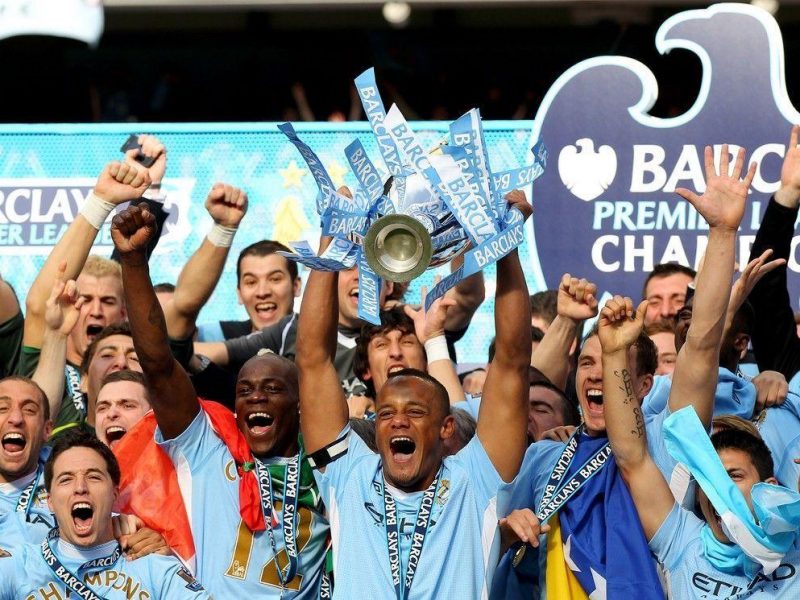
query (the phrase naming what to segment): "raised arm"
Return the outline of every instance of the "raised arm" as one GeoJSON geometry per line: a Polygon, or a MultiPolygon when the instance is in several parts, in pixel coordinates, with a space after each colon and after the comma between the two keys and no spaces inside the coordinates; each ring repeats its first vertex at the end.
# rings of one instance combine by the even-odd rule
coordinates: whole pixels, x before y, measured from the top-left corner
{"type": "Polygon", "coordinates": [[[165,439],[174,438],[187,428],[199,410],[199,403],[188,375],[173,357],[169,347],[165,319],[150,279],[146,253],[147,244],[155,233],[154,216],[144,207],[130,207],[113,218],[111,231],[112,238],[119,253],[126,304],[129,308],[128,315],[135,349],[151,395],[152,406],[159,426],[165,439]]]}
{"type": "Polygon", "coordinates": [[[47,300],[55,282],[60,264],[66,262],[67,268],[63,275],[64,280],[76,279],[82,269],[97,234],[108,215],[118,204],[141,196],[151,182],[147,171],[119,162],[112,162],[107,165],[99,176],[93,192],[89,196],[80,211],[51,252],[33,283],[26,298],[26,313],[23,342],[25,346],[41,348],[45,327],[44,318],[47,300]]]}
{"type": "Polygon", "coordinates": [[[647,539],[651,540],[673,508],[675,501],[668,484],[648,453],[643,413],[635,393],[632,370],[628,360],[630,349],[641,332],[647,307],[646,300],[641,303],[635,313],[631,299],[616,296],[601,310],[598,325],[598,335],[602,350],[604,411],[607,433],[617,465],[630,491],[647,539]]]}
{"type": "MultiPolygon", "coordinates": [[[[483,272],[480,271],[464,279],[446,293],[445,298],[453,302],[447,311],[447,316],[444,329],[447,331],[456,332],[466,329],[469,325],[473,316],[485,298],[485,285],[483,272]]],[[[451,272],[461,267],[464,259],[463,254],[452,261],[450,266],[451,272]]]]}
{"type": "MultiPolygon", "coordinates": [[[[754,351],[760,370],[775,370],[781,372],[788,381],[800,370],[800,340],[796,333],[793,308],[787,285],[787,267],[779,267],[756,284],[749,298],[755,312],[755,321],[751,337],[754,351]]],[[[789,260],[800,203],[800,149],[798,145],[800,126],[795,125],[792,130],[781,172],[781,184],[765,211],[751,250],[751,260],[759,256],[768,249],[773,249],[773,259],[789,260]]]]}
{"type": "MultiPolygon", "coordinates": [[[[306,286],[298,319],[296,353],[295,361],[299,370],[300,420],[304,443],[307,451],[313,453],[334,441],[348,422],[349,414],[348,405],[334,363],[337,339],[338,305],[338,272],[311,271],[306,286]]],[[[320,243],[320,254],[328,247],[332,239],[323,237],[320,243]]]]}
{"type": "MultiPolygon", "coordinates": [[[[515,250],[497,262],[497,284],[495,300],[495,327],[496,331],[494,359],[489,366],[477,423],[477,434],[491,461],[504,481],[510,481],[516,476],[527,446],[527,426],[529,373],[531,344],[529,295],[523,271],[519,261],[518,252],[515,250]]],[[[506,196],[510,204],[521,210],[527,220],[533,210],[522,191],[514,190],[506,196]]]]}
{"type": "Polygon", "coordinates": [[[64,371],[66,362],[67,340],[70,333],[76,324],[85,298],[80,296],[75,280],[64,281],[63,274],[68,266],[63,262],[59,267],[54,285],[46,304],[45,322],[46,326],[38,364],[32,378],[45,392],[50,408],[50,414],[55,418],[59,414],[63,396],[65,380],[64,371]]]}
{"type": "Polygon", "coordinates": [[[558,291],[557,314],[532,356],[532,365],[538,369],[555,385],[564,391],[570,368],[569,353],[576,337],[576,333],[581,322],[597,315],[598,305],[596,294],[597,290],[596,285],[586,280],[573,277],[569,274],[563,274],[558,291]]]}
{"type": "Polygon", "coordinates": [[[442,298],[436,300],[427,312],[424,309],[427,292],[427,287],[423,286],[421,292],[421,305],[416,309],[409,305],[404,305],[404,311],[414,322],[416,335],[419,341],[425,347],[428,373],[438,381],[446,388],[451,405],[465,400],[464,391],[453,363],[450,357],[445,336],[445,327],[450,310],[454,308],[456,301],[446,295],[442,298]]]}
{"type": "MultiPolygon", "coordinates": [[[[755,164],[751,165],[743,180],[739,180],[744,168],[745,150],[740,148],[730,176],[728,146],[723,144],[718,175],[716,174],[711,147],[705,147],[706,189],[702,196],[682,188],[676,189],[677,193],[690,202],[702,217],[708,222],[710,229],[704,264],[697,277],[690,325],[683,344],[679,351],[669,398],[669,406],[671,413],[692,404],[704,426],[710,427],[714,406],[714,394],[718,380],[719,354],[730,294],[733,273],[736,234],[743,216],[749,187],[755,172],[755,164]]],[[[680,329],[682,316],[687,312],[685,307],[678,315],[680,329]]]]}
{"type": "Polygon", "coordinates": [[[214,222],[212,229],[183,268],[178,278],[173,298],[164,309],[169,336],[176,339],[183,339],[193,335],[197,316],[212,294],[219,280],[236,231],[247,209],[247,195],[241,189],[222,183],[216,183],[211,189],[206,200],[205,207],[214,222]]]}

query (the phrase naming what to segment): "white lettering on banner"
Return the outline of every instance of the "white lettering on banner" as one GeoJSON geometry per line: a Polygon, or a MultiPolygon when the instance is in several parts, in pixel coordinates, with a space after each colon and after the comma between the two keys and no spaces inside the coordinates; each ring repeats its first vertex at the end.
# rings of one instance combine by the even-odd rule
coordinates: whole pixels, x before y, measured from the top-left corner
{"type": "MultiPolygon", "coordinates": [[[[691,187],[701,194],[705,189],[705,178],[703,160],[704,148],[693,145],[683,145],[680,154],[669,172],[666,165],[667,159],[665,149],[659,145],[649,144],[633,145],[630,192],[635,193],[674,192],[677,187],[691,187]]],[[[746,163],[756,162],[757,170],[752,185],[752,190],[770,195],[779,189],[780,180],[767,182],[761,173],[763,163],[769,156],[771,160],[782,161],[785,151],[785,144],[771,143],[757,147],[750,155],[746,163]]],[[[740,147],[730,143],[728,150],[730,155],[729,170],[733,169],[735,156],[740,147]]],[[[715,165],[719,166],[722,146],[714,144],[713,148],[715,165]]]]}
{"type": "Polygon", "coordinates": [[[366,226],[366,216],[344,217],[345,218],[333,216],[330,221],[327,234],[332,235],[340,234],[345,235],[353,231],[362,231],[366,226]]]}
{"type": "MultiPolygon", "coordinates": [[[[693,238],[679,235],[671,235],[667,238],[658,238],[652,235],[623,235],[606,234],[598,237],[592,246],[591,257],[593,265],[601,272],[610,273],[618,271],[629,272],[646,272],[652,269],[655,264],[670,262],[678,262],[696,267],[704,255],[708,240],[707,236],[699,235],[693,238]]],[[[755,235],[740,235],[738,239],[737,258],[738,265],[747,265],[749,258],[750,250],[755,239],[755,235]]],[[[800,272],[800,260],[797,254],[800,237],[794,237],[788,265],[791,271],[800,272]]]]}
{"type": "Polygon", "coordinates": [[[380,281],[375,278],[369,277],[363,277],[359,282],[359,295],[364,297],[361,301],[369,313],[377,315],[379,314],[379,293],[375,285],[375,281],[380,281]]]}

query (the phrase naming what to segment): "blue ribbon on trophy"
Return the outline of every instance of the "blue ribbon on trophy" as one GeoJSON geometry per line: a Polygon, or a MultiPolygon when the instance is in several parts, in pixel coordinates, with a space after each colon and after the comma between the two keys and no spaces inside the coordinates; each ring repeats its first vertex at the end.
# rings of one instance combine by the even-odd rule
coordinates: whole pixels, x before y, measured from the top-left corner
{"type": "Polygon", "coordinates": [[[344,270],[359,265],[359,317],[373,324],[380,324],[380,295],[382,278],[399,282],[412,280],[427,269],[450,261],[467,250],[463,265],[433,288],[426,298],[426,308],[464,278],[477,272],[515,249],[524,240],[523,219],[519,211],[509,209],[504,197],[508,191],[528,185],[543,173],[547,155],[541,142],[533,147],[534,161],[531,165],[492,174],[479,111],[474,108],[449,126],[449,142],[430,152],[425,150],[396,106],[386,111],[376,85],[373,70],[369,68],[354,81],[390,178],[385,182],[358,139],[344,149],[347,161],[358,182],[351,199],[337,193],[318,156],[299,139],[289,123],[278,126],[300,151],[318,186],[317,211],[321,218],[323,234],[333,237],[333,243],[318,257],[306,242],[291,243],[295,252],[281,254],[316,270],[344,270]]]}

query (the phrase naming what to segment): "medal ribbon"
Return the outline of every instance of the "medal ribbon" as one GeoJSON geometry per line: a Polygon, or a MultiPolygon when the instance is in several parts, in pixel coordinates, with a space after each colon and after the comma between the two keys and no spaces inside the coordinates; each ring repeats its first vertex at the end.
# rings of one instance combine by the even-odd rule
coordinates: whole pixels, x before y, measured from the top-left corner
{"type": "Polygon", "coordinates": [[[283,590],[288,583],[293,580],[297,573],[298,565],[298,555],[296,533],[296,525],[300,480],[300,466],[302,459],[302,452],[290,459],[286,467],[284,483],[284,496],[282,526],[284,539],[284,546],[289,562],[284,572],[280,566],[273,528],[273,514],[274,510],[273,501],[272,477],[267,466],[255,457],[255,463],[265,524],[269,538],[279,579],[283,590]]]}
{"type": "MultiPolygon", "coordinates": [[[[54,552],[52,544],[60,536],[58,527],[53,527],[41,544],[41,550],[43,558],[55,576],[72,592],[84,600],[105,600],[105,598],[96,594],[92,589],[62,564],[54,552]]],[[[118,543],[113,553],[107,556],[91,560],[85,563],[79,568],[78,572],[94,570],[105,570],[113,566],[119,559],[121,555],[121,549],[118,543]]]]}
{"type": "Polygon", "coordinates": [[[585,462],[565,484],[563,480],[576,454],[579,436],[584,431],[581,424],[570,438],[555,465],[548,480],[536,515],[541,523],[545,523],[556,512],[587,482],[600,471],[611,456],[611,448],[608,441],[585,462]]]}
{"type": "Polygon", "coordinates": [[[400,534],[397,525],[397,513],[396,502],[386,487],[385,478],[381,476],[381,485],[384,504],[385,525],[392,581],[395,591],[397,600],[407,600],[418,566],[431,519],[433,503],[437,492],[439,479],[441,472],[441,468],[424,494],[416,517],[411,549],[409,554],[405,576],[405,580],[401,582],[401,567],[399,542],[400,534]]]}
{"type": "Polygon", "coordinates": [[[16,506],[15,511],[20,512],[25,514],[26,523],[29,517],[30,511],[33,504],[34,493],[44,470],[44,465],[40,462],[38,465],[36,473],[33,479],[30,483],[22,492],[16,506]]]}
{"type": "Polygon", "coordinates": [[[76,410],[86,413],[87,408],[84,393],[80,390],[81,377],[79,369],[66,363],[65,370],[66,388],[76,410]]]}

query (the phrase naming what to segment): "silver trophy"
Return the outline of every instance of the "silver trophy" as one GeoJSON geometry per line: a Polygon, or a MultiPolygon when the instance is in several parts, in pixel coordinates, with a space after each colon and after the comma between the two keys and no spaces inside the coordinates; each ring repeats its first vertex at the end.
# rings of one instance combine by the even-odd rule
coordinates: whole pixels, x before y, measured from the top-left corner
{"type": "MultiPolygon", "coordinates": [[[[369,265],[380,277],[396,282],[406,282],[414,279],[430,268],[445,264],[465,251],[469,240],[465,232],[453,215],[431,190],[429,185],[421,174],[413,173],[401,179],[393,177],[388,183],[389,188],[378,213],[378,218],[369,226],[363,241],[363,250],[369,265]]],[[[453,161],[444,161],[441,156],[429,156],[430,161],[440,170],[453,168],[453,161]]]]}

